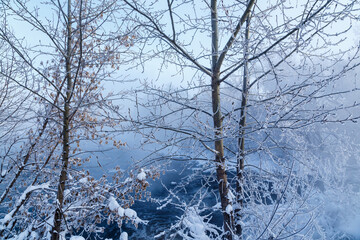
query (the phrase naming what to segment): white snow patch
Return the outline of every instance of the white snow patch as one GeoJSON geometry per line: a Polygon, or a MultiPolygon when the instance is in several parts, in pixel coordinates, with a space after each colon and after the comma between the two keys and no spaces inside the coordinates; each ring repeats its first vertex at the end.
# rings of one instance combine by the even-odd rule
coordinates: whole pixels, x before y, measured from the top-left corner
{"type": "Polygon", "coordinates": [[[129,178],[126,178],[124,182],[125,184],[133,181],[132,180],[132,179],[128,177],[129,178]]]}
{"type": "Polygon", "coordinates": [[[128,234],[126,232],[122,232],[120,236],[119,240],[128,240],[128,234]]]}
{"type": "Polygon", "coordinates": [[[219,202],[217,203],[211,208],[216,209],[221,209],[221,203],[219,202]]]}
{"type": "Polygon", "coordinates": [[[140,172],[137,176],[137,179],[140,181],[142,181],[146,179],[146,174],[142,168],[140,172]]]}
{"type": "Polygon", "coordinates": [[[32,186],[34,185],[29,186],[23,193],[20,197],[17,202],[17,206],[24,200],[25,200],[27,194],[30,192],[41,189],[45,189],[49,188],[49,183],[43,183],[43,184],[32,186]]]}
{"type": "Polygon", "coordinates": [[[64,196],[66,197],[70,195],[71,191],[69,189],[65,189],[64,192],[64,196]]]}
{"type": "Polygon", "coordinates": [[[235,195],[231,192],[233,191],[229,190],[227,196],[228,199],[232,202],[234,202],[235,198],[235,195]]]}
{"type": "Polygon", "coordinates": [[[135,212],[133,209],[127,208],[127,210],[126,208],[124,212],[125,216],[126,216],[130,218],[136,218],[137,216],[136,210],[135,212]]]}
{"type": "Polygon", "coordinates": [[[30,239],[34,240],[39,239],[40,239],[40,236],[37,234],[39,233],[37,233],[33,231],[32,233],[31,231],[30,239]]]}
{"type": "Polygon", "coordinates": [[[5,216],[1,221],[2,224],[5,224],[11,221],[12,219],[12,215],[13,215],[15,210],[12,210],[11,212],[5,215],[5,216]]]}
{"type": "Polygon", "coordinates": [[[231,204],[229,204],[228,206],[227,204],[226,210],[225,208],[226,213],[230,215],[233,210],[233,208],[231,204]]]}
{"type": "Polygon", "coordinates": [[[16,237],[15,239],[18,240],[26,240],[29,233],[29,231],[27,230],[21,233],[17,236],[16,237]]]}
{"type": "Polygon", "coordinates": [[[73,180],[73,178],[71,174],[69,172],[67,176],[68,178],[68,180],[73,180]]]}
{"type": "Polygon", "coordinates": [[[111,211],[116,211],[120,206],[114,197],[111,196],[109,199],[109,204],[108,206],[111,211]]]}
{"type": "Polygon", "coordinates": [[[147,221],[144,221],[137,217],[137,213],[133,209],[127,208],[125,209],[120,206],[114,197],[110,197],[108,206],[111,211],[117,211],[120,217],[124,217],[125,216],[132,220],[133,221],[138,224],[139,223],[147,224],[147,221]]]}
{"type": "Polygon", "coordinates": [[[120,206],[119,205],[118,212],[119,216],[122,217],[124,216],[124,210],[125,212],[124,208],[123,208],[120,206]]]}
{"type": "Polygon", "coordinates": [[[87,177],[83,177],[85,178],[82,178],[78,181],[83,184],[84,184],[88,182],[88,181],[87,177]]]}
{"type": "Polygon", "coordinates": [[[81,236],[73,236],[69,239],[72,240],[85,240],[85,238],[81,236]]]}
{"type": "Polygon", "coordinates": [[[202,240],[210,240],[206,233],[207,228],[201,217],[197,212],[198,211],[194,208],[192,207],[188,209],[186,216],[184,219],[183,223],[185,227],[189,229],[189,233],[190,235],[193,239],[202,240]]]}
{"type": "Polygon", "coordinates": [[[155,238],[159,238],[165,235],[165,233],[167,232],[163,231],[158,234],[153,237],[155,238]]]}

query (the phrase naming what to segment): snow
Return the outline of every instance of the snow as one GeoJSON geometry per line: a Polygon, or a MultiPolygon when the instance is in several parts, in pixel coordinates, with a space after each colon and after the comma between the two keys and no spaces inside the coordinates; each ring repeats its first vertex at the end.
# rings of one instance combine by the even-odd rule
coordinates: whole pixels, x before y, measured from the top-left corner
{"type": "Polygon", "coordinates": [[[227,205],[227,206],[225,210],[227,214],[231,214],[233,210],[233,208],[231,204],[227,205]]]}
{"type": "Polygon", "coordinates": [[[7,171],[4,169],[3,169],[1,173],[1,177],[5,177],[7,171]]]}
{"type": "Polygon", "coordinates": [[[33,231],[33,233],[32,231],[30,236],[32,240],[33,238],[35,240],[36,239],[40,239],[39,235],[37,234],[39,233],[37,233],[33,231]]]}
{"type": "Polygon", "coordinates": [[[153,237],[156,238],[154,239],[159,238],[164,236],[166,232],[164,231],[161,232],[153,237]]]}
{"type": "Polygon", "coordinates": [[[34,185],[29,186],[22,194],[18,200],[17,203],[17,205],[21,204],[22,201],[25,200],[27,194],[30,192],[41,189],[48,189],[50,184],[51,183],[43,183],[43,184],[32,186],[34,185]]]}
{"type": "Polygon", "coordinates": [[[137,179],[140,181],[142,181],[146,179],[146,174],[142,168],[140,172],[137,176],[137,179]]]}
{"type": "Polygon", "coordinates": [[[132,178],[128,177],[127,177],[124,182],[124,184],[131,182],[132,182],[132,178]]]}
{"type": "Polygon", "coordinates": [[[219,202],[217,203],[211,208],[216,209],[221,209],[221,203],[219,202]]]}
{"type": "Polygon", "coordinates": [[[11,221],[12,219],[12,215],[14,214],[14,210],[9,213],[5,215],[5,217],[1,220],[2,224],[4,224],[11,221]]]}
{"type": "Polygon", "coordinates": [[[120,236],[119,240],[128,240],[128,234],[126,232],[122,232],[120,236]]]}
{"type": "Polygon", "coordinates": [[[88,181],[87,177],[83,177],[85,178],[82,178],[78,181],[83,184],[84,184],[88,182],[88,181]]]}
{"type": "Polygon", "coordinates": [[[119,205],[118,212],[119,216],[122,217],[124,216],[124,210],[125,212],[124,208],[123,208],[120,206],[119,205]]]}
{"type": "Polygon", "coordinates": [[[17,235],[13,235],[13,237],[7,239],[12,240],[36,240],[40,239],[39,235],[35,232],[30,232],[31,227],[29,227],[29,228],[25,230],[17,235]]]}
{"type": "Polygon", "coordinates": [[[126,208],[124,212],[125,216],[126,216],[130,218],[136,218],[137,216],[136,210],[135,212],[133,209],[127,208],[127,210],[126,208]]]}
{"type": "Polygon", "coordinates": [[[67,176],[68,178],[68,180],[73,180],[73,178],[71,174],[69,172],[67,176]]]}
{"type": "Polygon", "coordinates": [[[228,199],[232,202],[234,202],[235,198],[235,195],[231,192],[233,191],[229,190],[227,196],[228,199]]]}
{"type": "Polygon", "coordinates": [[[183,222],[185,226],[185,227],[189,229],[189,233],[193,239],[202,240],[209,240],[211,239],[207,236],[206,231],[207,230],[206,225],[203,221],[201,217],[197,212],[198,211],[194,208],[192,207],[188,209],[186,216],[183,222]]]}
{"type": "Polygon", "coordinates": [[[117,211],[118,215],[121,217],[127,217],[136,223],[142,223],[146,224],[148,222],[141,220],[141,219],[137,217],[137,212],[134,210],[130,208],[127,208],[125,209],[121,207],[113,196],[112,195],[109,199],[109,203],[108,206],[111,211],[117,211]]]}
{"type": "Polygon", "coordinates": [[[72,192],[68,189],[64,190],[64,196],[66,197],[70,195],[71,193],[72,192]]]}
{"type": "Polygon", "coordinates": [[[29,231],[27,230],[19,234],[16,238],[16,240],[26,240],[29,233],[29,231]]]}
{"type": "Polygon", "coordinates": [[[72,240],[85,240],[85,238],[81,236],[73,236],[69,239],[72,240]]]}
{"type": "Polygon", "coordinates": [[[112,211],[116,211],[120,206],[114,197],[111,196],[109,199],[109,205],[108,205],[110,210],[112,211]]]}

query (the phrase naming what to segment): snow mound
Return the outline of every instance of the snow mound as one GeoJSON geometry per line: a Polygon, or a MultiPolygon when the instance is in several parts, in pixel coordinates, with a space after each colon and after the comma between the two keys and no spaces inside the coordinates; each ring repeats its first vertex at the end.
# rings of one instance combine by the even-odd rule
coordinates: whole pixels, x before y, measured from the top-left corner
{"type": "Polygon", "coordinates": [[[120,206],[114,197],[111,196],[109,199],[109,203],[108,206],[111,211],[116,211],[120,206]]]}
{"type": "Polygon", "coordinates": [[[142,168],[140,172],[137,176],[137,179],[140,181],[144,181],[146,178],[146,174],[144,170],[142,168]]]}
{"type": "Polygon", "coordinates": [[[206,219],[206,216],[201,216],[198,208],[195,206],[196,207],[191,207],[186,210],[184,218],[182,222],[182,231],[178,232],[178,233],[183,239],[192,240],[205,240],[216,239],[219,237],[218,230],[216,226],[208,222],[208,219],[206,219]]]}
{"type": "Polygon", "coordinates": [[[127,208],[126,210],[125,208],[124,214],[125,212],[125,216],[129,217],[131,219],[138,217],[137,216],[136,210],[135,212],[133,209],[127,208]]]}
{"type": "Polygon", "coordinates": [[[112,195],[109,199],[109,203],[108,206],[111,211],[116,212],[117,212],[120,217],[120,218],[125,217],[126,217],[135,222],[136,224],[141,223],[146,224],[147,222],[148,221],[144,221],[139,218],[138,219],[137,213],[136,211],[130,208],[125,208],[127,209],[122,208],[113,196],[112,195]]]}
{"type": "Polygon", "coordinates": [[[73,236],[69,239],[72,240],[85,240],[85,238],[81,236],[73,236]]]}
{"type": "Polygon", "coordinates": [[[122,232],[120,236],[119,240],[128,240],[128,234],[126,232],[122,232]]]}

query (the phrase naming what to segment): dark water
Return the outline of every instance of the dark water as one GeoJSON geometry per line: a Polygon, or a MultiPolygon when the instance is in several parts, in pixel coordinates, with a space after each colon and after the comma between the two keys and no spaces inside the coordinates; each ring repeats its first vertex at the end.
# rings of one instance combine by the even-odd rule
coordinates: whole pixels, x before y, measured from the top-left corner
{"type": "MultiPolygon", "coordinates": [[[[131,223],[124,224],[121,229],[127,232],[130,240],[141,240],[154,239],[155,236],[163,232],[166,232],[155,239],[168,239],[170,234],[171,234],[168,229],[176,222],[183,213],[183,209],[175,206],[182,203],[175,200],[163,207],[160,208],[161,204],[156,201],[167,198],[169,195],[169,190],[176,191],[182,202],[188,202],[192,201],[194,196],[203,185],[203,180],[200,174],[188,167],[184,170],[185,165],[181,163],[174,163],[169,167],[172,168],[159,178],[159,179],[154,181],[152,180],[149,181],[150,185],[149,190],[151,194],[153,201],[136,201],[134,205],[131,208],[135,210],[141,219],[148,221],[148,225],[140,225],[137,230],[131,223]],[[185,185],[184,188],[179,189],[177,185],[190,175],[194,176],[190,184],[185,185]]],[[[120,235],[120,229],[114,225],[107,228],[104,237],[114,239],[118,239],[120,235]]],[[[219,226],[222,224],[222,216],[219,210],[211,213],[213,216],[210,222],[219,226]]],[[[205,197],[203,202],[210,207],[216,204],[215,198],[210,196],[205,197]]],[[[214,184],[208,184],[208,188],[216,189],[218,185],[214,184]]],[[[183,239],[179,237],[175,237],[175,239],[183,239]]],[[[210,213],[211,212],[206,212],[203,214],[210,213]]]]}

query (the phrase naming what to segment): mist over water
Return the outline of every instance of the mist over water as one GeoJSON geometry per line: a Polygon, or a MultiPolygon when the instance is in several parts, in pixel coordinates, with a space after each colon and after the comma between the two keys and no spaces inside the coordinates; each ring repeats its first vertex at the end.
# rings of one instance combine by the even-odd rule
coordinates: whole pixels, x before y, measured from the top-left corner
{"type": "Polygon", "coordinates": [[[332,191],[330,194],[324,193],[328,201],[325,207],[325,216],[329,222],[333,221],[334,226],[335,230],[342,232],[347,236],[351,236],[355,239],[360,239],[360,163],[358,154],[352,153],[347,160],[345,172],[345,177],[343,189],[338,192],[333,193],[332,191]]]}

